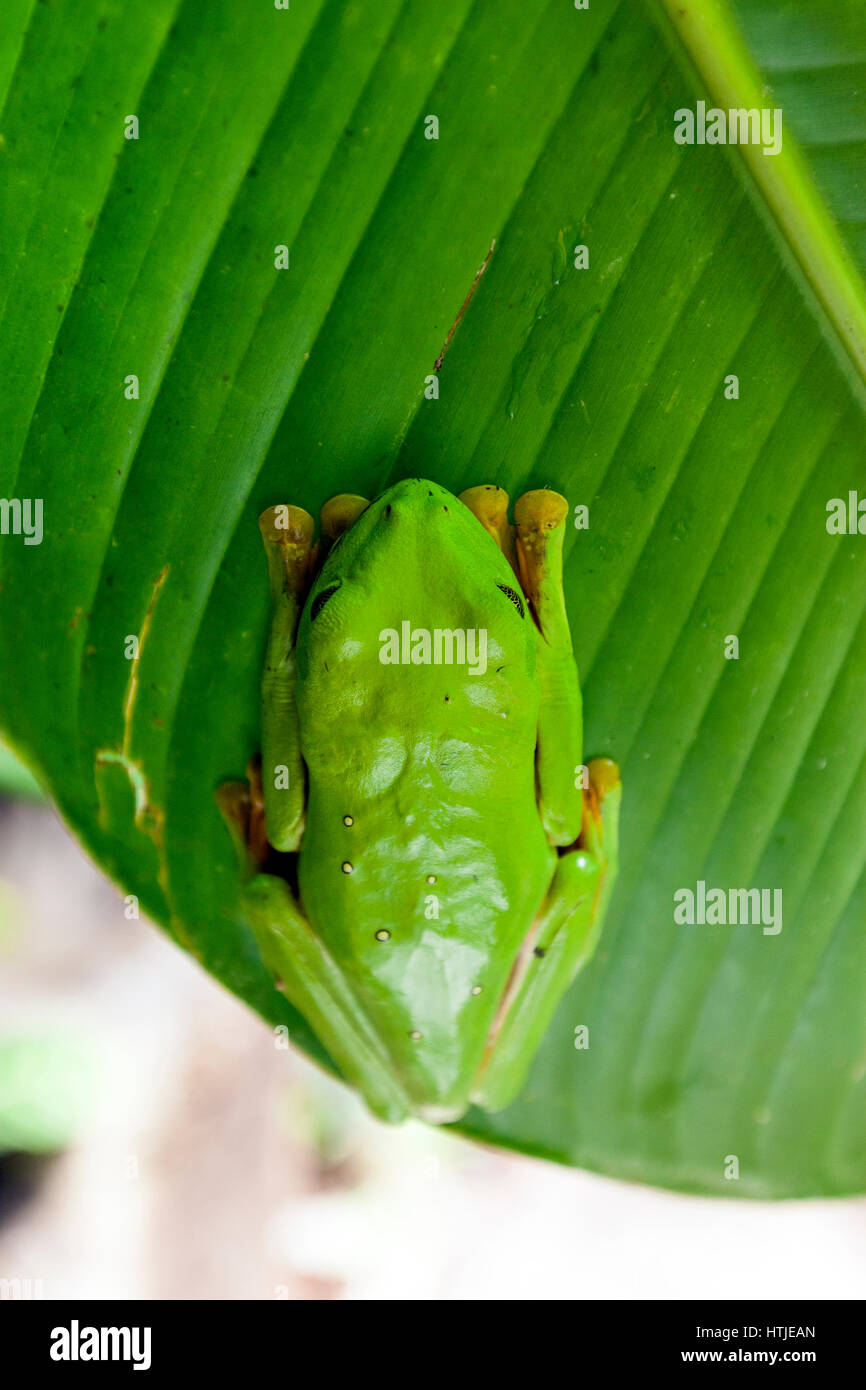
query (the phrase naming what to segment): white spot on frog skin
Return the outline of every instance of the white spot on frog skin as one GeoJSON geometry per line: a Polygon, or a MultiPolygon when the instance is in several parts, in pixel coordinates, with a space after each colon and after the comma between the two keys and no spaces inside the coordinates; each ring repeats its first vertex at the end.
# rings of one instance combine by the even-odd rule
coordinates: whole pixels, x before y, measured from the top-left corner
{"type": "Polygon", "coordinates": [[[477,985],[471,988],[471,995],[475,996],[479,995],[482,991],[482,987],[479,985],[477,985]]]}
{"type": "Polygon", "coordinates": [[[436,883],[437,879],[435,874],[431,874],[426,877],[426,882],[431,885],[436,883]]]}
{"type": "Polygon", "coordinates": [[[426,929],[419,940],[406,944],[401,941],[376,957],[376,976],[378,981],[402,998],[425,997],[430,1001],[432,1015],[454,1013],[466,1002],[466,979],[482,976],[489,964],[486,949],[468,943],[450,940],[447,955],[441,951],[442,938],[438,931],[426,929]]]}
{"type": "Polygon", "coordinates": [[[351,827],[354,823],[354,819],[351,815],[347,815],[343,817],[343,824],[348,827],[351,827]]]}
{"type": "Polygon", "coordinates": [[[412,1030],[409,1034],[410,1039],[414,1041],[421,1040],[423,1035],[420,1031],[416,1030],[412,1030]]]}
{"type": "Polygon", "coordinates": [[[452,791],[458,794],[477,792],[479,785],[479,777],[490,772],[490,766],[479,760],[477,745],[469,741],[452,738],[442,738],[437,743],[434,755],[435,768],[443,783],[452,791]]]}
{"type": "Polygon", "coordinates": [[[398,779],[405,768],[407,757],[405,740],[397,738],[384,738],[379,741],[369,766],[361,780],[361,791],[363,796],[370,797],[380,795],[398,779]]]}
{"type": "Polygon", "coordinates": [[[350,862],[346,861],[342,863],[342,871],[346,874],[352,874],[354,866],[350,862]]]}
{"type": "Polygon", "coordinates": [[[468,703],[494,713],[499,713],[503,697],[503,692],[499,685],[491,681],[482,682],[477,681],[471,685],[466,685],[465,694],[468,703]]]}
{"type": "Polygon", "coordinates": [[[389,930],[385,929],[381,929],[375,932],[375,937],[377,941],[386,941],[390,939],[391,934],[389,930]]]}

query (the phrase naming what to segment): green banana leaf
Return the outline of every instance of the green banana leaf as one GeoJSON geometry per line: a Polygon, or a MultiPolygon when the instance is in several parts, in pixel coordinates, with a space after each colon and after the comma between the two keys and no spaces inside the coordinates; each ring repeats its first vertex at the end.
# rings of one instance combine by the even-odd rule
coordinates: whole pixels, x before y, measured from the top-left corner
{"type": "Polygon", "coordinates": [[[866,1191],[866,536],[829,533],[827,503],[866,489],[866,11],[859,0],[588,0],[295,0],[280,9],[269,0],[6,0],[0,36],[0,493],[43,502],[43,543],[5,535],[0,568],[0,722],[87,848],[218,979],[326,1064],[308,1029],[271,986],[238,905],[235,859],[212,795],[255,751],[268,589],[255,516],[278,500],[315,510],[339,490],[373,496],[402,475],[427,475],[454,490],[491,480],[512,493],[548,484],[590,512],[567,541],[567,594],[585,695],[587,753],[615,756],[624,778],[621,876],[598,955],[564,1000],[518,1102],[494,1117],[471,1111],[461,1128],[486,1140],[625,1178],[729,1196],[795,1196],[866,1191]],[[696,105],[783,109],[783,149],[676,142],[676,112],[696,105]],[[783,928],[677,924],[673,894],[696,886],[782,890],[783,928]]]}
{"type": "Polygon", "coordinates": [[[30,800],[39,800],[43,797],[41,790],[30,770],[0,741],[0,797],[18,797],[30,800]]]}

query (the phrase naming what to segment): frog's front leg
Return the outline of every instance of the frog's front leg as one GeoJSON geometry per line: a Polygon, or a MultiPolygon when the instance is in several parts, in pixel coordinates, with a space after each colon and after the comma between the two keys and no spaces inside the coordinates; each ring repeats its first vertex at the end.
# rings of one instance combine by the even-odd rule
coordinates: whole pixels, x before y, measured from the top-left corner
{"type": "Polygon", "coordinates": [[[301,754],[296,699],[296,669],[295,646],[298,621],[308,588],[313,544],[314,519],[300,507],[280,505],[269,508],[258,519],[267,557],[271,605],[271,620],[262,680],[262,776],[267,837],[279,851],[296,851],[301,843],[305,814],[305,772],[301,754]]]}
{"type": "Polygon", "coordinates": [[[267,557],[271,603],[271,620],[262,681],[262,760],[265,817],[269,842],[281,852],[295,852],[300,846],[305,820],[305,771],[301,753],[296,698],[296,668],[295,649],[298,621],[311,583],[331,547],[369,505],[366,499],[344,493],[329,500],[320,511],[321,537],[313,545],[314,519],[301,507],[280,504],[266,509],[258,519],[267,557]]]}
{"type": "Polygon", "coordinates": [[[406,1096],[394,1077],[381,1044],[371,1028],[343,974],[305,918],[285,879],[256,871],[262,850],[257,828],[257,778],[254,770],[249,791],[244,783],[228,783],[218,789],[217,801],[238,851],[243,876],[254,873],[242,886],[242,903],[265,966],[274,975],[278,987],[309,1024],[348,1082],[360,1090],[371,1110],[385,1120],[397,1123],[406,1118],[409,1109],[406,1096]]]}
{"type": "Polygon", "coordinates": [[[508,494],[496,485],[486,483],[463,491],[460,498],[499,546],[519,577],[535,623],[537,671],[541,697],[536,752],[539,810],[550,843],[559,847],[573,844],[581,828],[583,796],[574,781],[574,771],[582,762],[582,701],[562,585],[563,547],[568,504],[560,494],[546,489],[527,492],[516,502],[513,527],[508,521],[508,494]]]}
{"type": "Polygon", "coordinates": [[[493,1035],[471,1100],[488,1110],[499,1110],[512,1101],[524,1084],[529,1065],[568,984],[593,953],[599,937],[618,866],[618,828],[620,785],[617,765],[605,758],[589,763],[590,786],[584,797],[582,830],[577,846],[559,857],[549,893],[527,946],[528,957],[516,966],[515,977],[493,1035]]]}
{"type": "Polygon", "coordinates": [[[563,590],[563,546],[568,505],[562,495],[545,489],[525,493],[516,503],[514,513],[517,535],[517,555],[521,582],[536,623],[536,651],[540,701],[536,757],[540,815],[550,843],[559,847],[573,844],[581,829],[583,812],[581,787],[575,785],[575,771],[582,761],[582,700],[563,590]]]}

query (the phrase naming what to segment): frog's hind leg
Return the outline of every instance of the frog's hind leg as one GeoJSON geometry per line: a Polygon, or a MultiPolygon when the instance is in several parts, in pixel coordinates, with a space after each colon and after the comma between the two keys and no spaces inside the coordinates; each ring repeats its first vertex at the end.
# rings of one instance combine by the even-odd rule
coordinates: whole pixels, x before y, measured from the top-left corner
{"type": "Polygon", "coordinates": [[[576,846],[560,856],[549,893],[536,922],[521,975],[491,1033],[487,1054],[472,1094],[472,1100],[487,1110],[499,1110],[512,1101],[524,1084],[528,1068],[560,1000],[573,977],[593,953],[599,937],[618,866],[618,827],[620,788],[618,768],[609,759],[598,759],[589,764],[589,788],[584,796],[582,831],[576,846]]]}
{"type": "Polygon", "coordinates": [[[347,1081],[361,1092],[370,1108],[383,1120],[398,1123],[409,1114],[409,1102],[389,1063],[383,1048],[345,977],[304,916],[288,884],[281,878],[261,873],[252,879],[243,893],[244,908],[265,964],[276,978],[281,991],[306,1020],[347,1081]]]}
{"type": "Polygon", "coordinates": [[[536,752],[539,810],[550,844],[561,847],[573,844],[582,825],[582,793],[578,775],[582,757],[582,701],[563,591],[563,546],[568,504],[560,494],[545,489],[525,493],[514,506],[519,574],[536,626],[536,656],[541,697],[536,752]]]}
{"type": "Polygon", "coordinates": [[[459,498],[475,516],[502,551],[515,573],[519,578],[514,526],[508,522],[509,495],[497,485],[487,484],[469,488],[459,494],[459,498]]]}
{"type": "Polygon", "coordinates": [[[283,878],[258,871],[270,852],[264,835],[260,777],[255,764],[250,764],[250,783],[232,782],[219,787],[215,797],[239,855],[243,885],[241,895],[244,912],[254,934],[263,961],[287,999],[301,1013],[348,1082],[358,1088],[374,1113],[386,1120],[397,1123],[408,1115],[408,1099],[393,1075],[381,1045],[343,975],[303,915],[288,883],[283,878]]]}

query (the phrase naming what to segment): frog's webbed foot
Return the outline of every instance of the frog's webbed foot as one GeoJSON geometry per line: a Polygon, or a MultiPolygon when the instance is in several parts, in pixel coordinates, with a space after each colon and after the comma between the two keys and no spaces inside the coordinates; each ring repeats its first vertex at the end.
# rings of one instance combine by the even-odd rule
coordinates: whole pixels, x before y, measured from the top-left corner
{"type": "Polygon", "coordinates": [[[285,592],[293,602],[295,624],[311,587],[332,547],[370,505],[368,499],[352,494],[338,494],[324,503],[320,511],[320,535],[314,544],[315,523],[311,515],[302,508],[289,504],[281,504],[267,508],[258,518],[268,560],[273,601],[285,592]]]}
{"type": "Polygon", "coordinates": [[[583,824],[577,842],[560,855],[549,892],[521,954],[492,1031],[485,1060],[471,1098],[485,1109],[497,1110],[510,1103],[523,1086],[529,1064],[569,983],[592,955],[599,938],[618,867],[618,825],[621,790],[618,767],[604,757],[588,763],[589,787],[583,792],[583,824]]]}
{"type": "Polygon", "coordinates": [[[459,494],[459,498],[468,508],[491,536],[510,563],[515,573],[519,578],[517,555],[515,543],[515,527],[508,522],[509,495],[497,485],[485,484],[470,488],[459,494]]]}
{"type": "Polygon", "coordinates": [[[218,808],[228,829],[238,855],[244,880],[256,872],[266,863],[271,852],[266,831],[260,757],[254,756],[247,765],[247,782],[235,781],[224,783],[216,789],[215,796],[218,808]]]}

